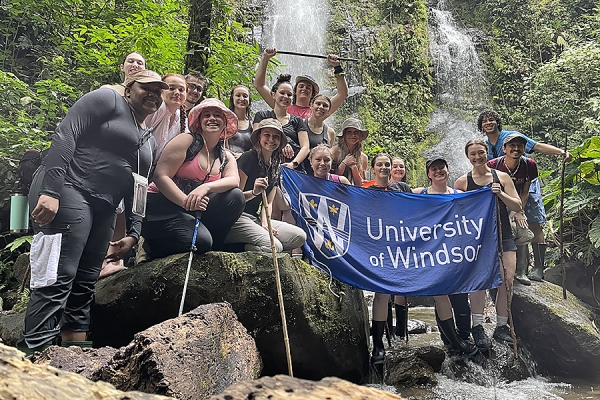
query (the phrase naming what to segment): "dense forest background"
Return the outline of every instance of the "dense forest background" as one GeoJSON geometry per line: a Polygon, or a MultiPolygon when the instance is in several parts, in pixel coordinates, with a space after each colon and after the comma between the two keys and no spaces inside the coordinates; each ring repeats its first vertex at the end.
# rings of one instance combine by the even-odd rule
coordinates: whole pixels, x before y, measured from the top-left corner
{"type": "MultiPolygon", "coordinates": [[[[53,130],[75,100],[85,93],[107,83],[122,82],[118,67],[125,55],[136,50],[145,56],[149,68],[161,73],[199,70],[209,78],[208,94],[226,100],[231,87],[241,82],[250,85],[261,50],[252,38],[252,25],[260,25],[265,0],[255,2],[226,0],[36,0],[0,1],[0,179],[1,238],[0,249],[0,283],[9,281],[11,264],[22,243],[7,233],[8,195],[14,179],[15,163],[26,148],[47,148],[53,130]]],[[[563,147],[566,136],[575,159],[567,166],[565,214],[566,256],[592,266],[600,255],[600,220],[598,216],[600,188],[600,53],[598,1],[574,0],[448,0],[458,20],[471,31],[487,73],[490,101],[483,106],[497,109],[505,119],[505,124],[534,138],[563,147]]],[[[423,152],[437,140],[426,128],[435,105],[435,78],[428,50],[427,25],[427,0],[330,0],[331,12],[327,51],[359,57],[359,63],[346,66],[350,75],[357,76],[366,89],[362,95],[351,98],[339,112],[341,118],[356,111],[371,132],[367,148],[369,154],[383,150],[406,157],[412,184],[422,183],[423,152]]],[[[557,239],[560,184],[560,160],[535,156],[546,172],[547,207],[552,221],[548,227],[549,240],[557,239]]]]}

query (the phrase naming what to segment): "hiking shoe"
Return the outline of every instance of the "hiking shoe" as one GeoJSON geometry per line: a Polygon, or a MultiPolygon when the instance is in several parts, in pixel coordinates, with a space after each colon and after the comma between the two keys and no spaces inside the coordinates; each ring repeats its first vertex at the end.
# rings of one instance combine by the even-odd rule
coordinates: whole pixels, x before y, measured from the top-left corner
{"type": "Polygon", "coordinates": [[[501,326],[497,326],[494,331],[493,336],[494,340],[506,342],[511,344],[513,343],[513,339],[511,335],[510,329],[508,325],[503,325],[501,326]]]}
{"type": "Polygon", "coordinates": [[[475,343],[478,348],[485,350],[490,349],[492,345],[491,341],[487,335],[482,325],[481,324],[476,326],[472,327],[472,335],[475,343]]]}

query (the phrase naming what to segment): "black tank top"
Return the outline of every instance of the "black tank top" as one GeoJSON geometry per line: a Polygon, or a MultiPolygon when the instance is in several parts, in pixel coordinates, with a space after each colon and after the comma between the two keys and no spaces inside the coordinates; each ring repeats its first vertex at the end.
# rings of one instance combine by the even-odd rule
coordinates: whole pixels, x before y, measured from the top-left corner
{"type": "MultiPolygon", "coordinates": [[[[500,199],[501,203],[499,208],[500,212],[499,218],[502,225],[502,239],[504,240],[510,238],[514,240],[508,214],[507,208],[503,201],[500,199]]],[[[483,186],[481,186],[475,183],[472,177],[472,171],[469,171],[467,175],[467,191],[470,191],[480,189],[489,186],[490,184],[483,186]]],[[[493,178],[492,182],[496,182],[500,183],[499,179],[495,170],[493,168],[491,171],[493,178]]],[[[501,184],[501,188],[504,192],[504,188],[501,184]]]]}

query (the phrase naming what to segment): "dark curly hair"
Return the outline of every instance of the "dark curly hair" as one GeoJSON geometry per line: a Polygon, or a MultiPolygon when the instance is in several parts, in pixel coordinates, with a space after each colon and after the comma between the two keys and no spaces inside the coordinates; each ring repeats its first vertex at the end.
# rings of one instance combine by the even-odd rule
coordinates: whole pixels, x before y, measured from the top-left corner
{"type": "Polygon", "coordinates": [[[291,75],[289,74],[280,74],[277,78],[277,80],[271,89],[271,93],[275,93],[278,89],[281,84],[286,83],[290,84],[291,86],[291,75]]]}
{"type": "Polygon", "coordinates": [[[488,119],[492,119],[496,121],[498,128],[499,131],[502,131],[502,123],[500,115],[495,111],[493,110],[484,110],[479,116],[477,122],[477,127],[480,132],[482,132],[482,126],[483,120],[487,117],[488,119]]]}

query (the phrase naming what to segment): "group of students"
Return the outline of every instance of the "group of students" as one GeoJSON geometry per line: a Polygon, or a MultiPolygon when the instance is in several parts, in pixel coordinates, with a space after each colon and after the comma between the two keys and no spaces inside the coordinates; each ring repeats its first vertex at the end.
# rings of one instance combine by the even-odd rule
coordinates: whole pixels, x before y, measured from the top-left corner
{"type": "MultiPolygon", "coordinates": [[[[454,188],[448,187],[448,165],[441,157],[426,162],[430,187],[411,189],[406,183],[405,160],[382,153],[370,160],[375,180],[366,182],[368,160],[362,146],[369,133],[355,117],[344,121],[338,134],[323,121],[342,104],[349,90],[337,56],[329,55],[339,91],[331,98],[319,93],[319,85],[309,76],[298,76],[292,86],[290,75],[280,75],[271,89],[266,86],[266,68],[277,49],[267,47],[259,64],[254,87],[273,109],[251,115],[250,88],[240,84],[232,89],[228,107],[217,99],[203,97],[206,80],[201,74],[168,74],[162,77],[145,68],[145,60],[137,52],[127,56],[121,68],[125,75],[123,84],[100,88],[81,97],[58,126],[47,157],[35,175],[29,198],[35,232],[62,237],[56,282],[32,290],[19,347],[26,352],[42,349],[61,339],[63,345],[91,346],[86,337],[90,324],[90,310],[94,296],[94,286],[102,271],[107,275],[120,270],[123,257],[135,246],[152,258],[189,251],[195,236],[195,251],[201,253],[211,250],[270,252],[270,240],[262,198],[264,191],[273,217],[273,230],[277,251],[297,252],[306,239],[306,233],[295,225],[280,185],[281,167],[299,170],[326,180],[378,190],[411,192],[437,195],[477,189],[489,185],[504,205],[500,216],[508,229],[502,232],[505,273],[496,303],[499,322],[493,336],[500,340],[512,341],[507,326],[507,290],[512,284],[517,259],[506,207],[517,213],[514,219],[524,226],[523,207],[534,196],[524,197],[525,184],[518,193],[512,180],[519,179],[512,159],[488,165],[489,149],[501,141],[508,158],[526,153],[521,143],[528,143],[527,151],[549,151],[517,133],[493,141],[494,129],[487,129],[491,118],[497,118],[496,129],[502,131],[499,116],[493,112],[479,122],[490,141],[470,140],[464,150],[474,169],[457,180],[454,188]],[[114,218],[121,201],[122,218],[114,218]],[[511,144],[520,144],[514,152],[511,144]]],[[[467,295],[435,296],[436,314],[443,339],[453,348],[470,355],[491,345],[482,327],[485,292],[470,293],[470,310],[467,295]],[[475,345],[467,340],[472,331],[475,345]]],[[[383,336],[391,296],[376,293],[373,308],[373,363],[384,362],[383,336]]],[[[404,295],[394,296],[397,336],[406,337],[407,304],[404,295]]],[[[524,182],[531,183],[535,168],[530,166],[524,182]]]]}

